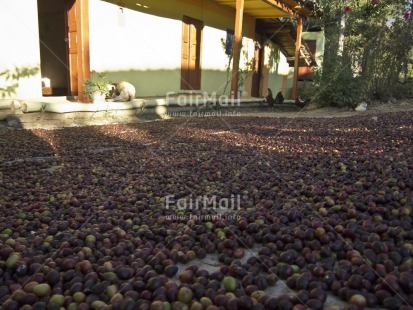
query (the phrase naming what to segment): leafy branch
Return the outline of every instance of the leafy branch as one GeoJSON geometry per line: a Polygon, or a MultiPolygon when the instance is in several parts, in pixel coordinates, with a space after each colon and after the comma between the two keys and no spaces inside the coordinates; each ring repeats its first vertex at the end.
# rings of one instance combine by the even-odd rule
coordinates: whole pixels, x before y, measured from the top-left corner
{"type": "MultiPolygon", "coordinates": [[[[238,74],[238,88],[243,87],[247,78],[252,71],[254,61],[254,57],[250,58],[248,54],[248,49],[244,49],[244,45],[241,45],[241,49],[242,57],[244,61],[243,65],[239,67],[238,74]]],[[[225,67],[226,73],[226,83],[223,92],[225,94],[229,84],[232,79],[231,77],[232,69],[233,51],[233,47],[231,54],[227,54],[227,63],[225,67]]],[[[226,51],[227,46],[226,45],[226,40],[223,38],[221,38],[221,43],[224,51],[226,51]]]]}

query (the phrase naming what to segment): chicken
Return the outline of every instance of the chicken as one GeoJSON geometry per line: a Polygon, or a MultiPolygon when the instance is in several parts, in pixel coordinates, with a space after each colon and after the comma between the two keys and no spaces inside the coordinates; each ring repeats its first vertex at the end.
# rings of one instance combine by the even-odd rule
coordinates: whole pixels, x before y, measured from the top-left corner
{"type": "Polygon", "coordinates": [[[279,91],[276,96],[275,100],[275,104],[283,104],[284,100],[284,95],[283,97],[282,91],[279,91]]]}
{"type": "Polygon", "coordinates": [[[277,94],[274,100],[273,94],[270,88],[268,88],[268,94],[266,98],[266,102],[267,102],[270,108],[270,109],[274,107],[275,104],[282,104],[284,101],[284,96],[283,96],[281,91],[277,93],[277,94]]]}
{"type": "Polygon", "coordinates": [[[271,109],[273,108],[275,103],[275,98],[274,100],[272,92],[270,88],[268,88],[268,93],[266,97],[266,101],[269,106],[270,110],[271,109]]]}
{"type": "Polygon", "coordinates": [[[298,98],[296,98],[295,101],[295,105],[301,108],[303,108],[307,106],[311,101],[311,100],[312,99],[308,98],[303,101],[302,101],[298,98]]]}

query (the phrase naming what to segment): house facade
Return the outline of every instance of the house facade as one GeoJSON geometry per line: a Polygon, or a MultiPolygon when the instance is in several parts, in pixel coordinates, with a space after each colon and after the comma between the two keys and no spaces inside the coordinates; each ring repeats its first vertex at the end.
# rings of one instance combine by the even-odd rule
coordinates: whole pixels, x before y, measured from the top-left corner
{"type": "MultiPolygon", "coordinates": [[[[157,96],[193,91],[215,94],[229,94],[234,91],[234,82],[244,97],[265,97],[267,87],[293,95],[293,87],[298,75],[298,69],[275,39],[285,28],[273,28],[269,31],[262,31],[261,27],[268,27],[273,20],[281,17],[294,21],[314,16],[314,11],[304,6],[304,1],[284,1],[268,0],[264,1],[222,0],[167,0],[163,1],[135,0],[24,0],[14,1],[0,0],[0,22],[3,29],[14,29],[10,32],[4,31],[5,40],[0,49],[0,90],[1,99],[28,99],[46,96],[75,96],[84,102],[82,81],[90,76],[90,71],[105,72],[108,82],[128,81],[135,86],[138,97],[157,96]]],[[[293,42],[301,37],[301,33],[289,33],[293,42]]],[[[302,56],[297,48],[297,67],[302,56]]]]}

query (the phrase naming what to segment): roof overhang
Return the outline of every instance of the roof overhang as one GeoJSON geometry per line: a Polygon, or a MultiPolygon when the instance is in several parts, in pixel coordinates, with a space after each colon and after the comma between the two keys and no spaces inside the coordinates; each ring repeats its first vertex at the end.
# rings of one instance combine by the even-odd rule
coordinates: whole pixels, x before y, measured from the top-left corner
{"type": "MultiPolygon", "coordinates": [[[[293,67],[295,59],[295,45],[297,32],[295,24],[289,20],[282,22],[278,19],[258,19],[256,25],[255,31],[263,36],[266,41],[270,41],[279,46],[282,52],[286,57],[289,66],[293,67]]],[[[302,41],[300,48],[299,55],[299,67],[309,67],[316,66],[315,56],[311,54],[310,48],[302,41]]]]}
{"type": "MultiPolygon", "coordinates": [[[[244,0],[244,13],[258,19],[274,18],[289,17],[305,17],[307,18],[316,17],[315,5],[312,1],[290,0],[244,0]]],[[[237,0],[213,0],[221,5],[222,5],[231,7],[235,9],[237,0]]]]}
{"type": "MultiPolygon", "coordinates": [[[[255,18],[272,18],[289,17],[294,16],[295,12],[291,8],[287,6],[283,3],[279,1],[271,0],[244,0],[244,13],[245,13],[255,18]]],[[[235,9],[236,5],[236,0],[215,0],[218,4],[229,6],[235,9]]]]}
{"type": "MultiPolygon", "coordinates": [[[[294,67],[296,49],[295,47],[297,32],[295,24],[291,21],[297,18],[319,18],[323,14],[321,9],[315,1],[307,0],[244,0],[244,13],[249,15],[256,19],[256,27],[255,31],[263,36],[265,40],[269,40],[278,45],[285,56],[290,67],[294,67]],[[280,22],[283,17],[286,21],[280,22]]],[[[310,48],[302,41],[299,51],[298,63],[300,67],[309,67],[316,66],[315,56],[311,54],[310,48]]],[[[221,5],[230,7],[235,9],[237,0],[213,0],[221,5]]]]}

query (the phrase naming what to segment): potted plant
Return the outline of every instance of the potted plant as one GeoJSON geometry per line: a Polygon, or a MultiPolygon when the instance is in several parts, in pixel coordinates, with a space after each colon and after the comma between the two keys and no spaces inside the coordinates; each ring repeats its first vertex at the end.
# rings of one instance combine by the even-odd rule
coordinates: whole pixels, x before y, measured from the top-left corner
{"type": "Polygon", "coordinates": [[[95,71],[93,71],[92,70],[90,79],[86,79],[84,82],[84,93],[89,96],[93,103],[94,102],[104,102],[106,97],[109,93],[108,84],[106,80],[106,76],[105,73],[99,73],[95,71]]]}

